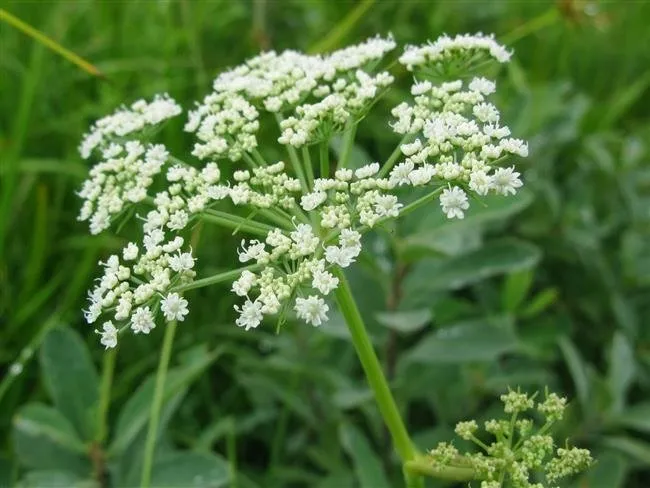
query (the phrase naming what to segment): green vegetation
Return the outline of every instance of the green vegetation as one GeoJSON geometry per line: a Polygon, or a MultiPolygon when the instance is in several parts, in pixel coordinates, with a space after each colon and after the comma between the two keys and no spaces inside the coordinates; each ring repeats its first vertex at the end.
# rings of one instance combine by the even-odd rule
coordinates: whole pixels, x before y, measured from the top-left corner
{"type": "MultiPolygon", "coordinates": [[[[91,237],[76,219],[81,201],[74,195],[88,171],[76,148],[89,123],[124,103],[166,90],[187,108],[206,93],[215,74],[264,49],[330,50],[389,30],[401,43],[419,43],[443,33],[490,31],[516,51],[512,62],[500,76],[499,103],[514,134],[531,141],[531,154],[520,167],[526,187],[514,198],[475,202],[463,221],[450,221],[430,207],[416,210],[392,230],[371,234],[372,247],[346,275],[415,444],[422,452],[452,438],[458,421],[493,419],[502,407],[498,397],[512,387],[541,392],[546,387],[571,399],[558,431],[574,445],[589,448],[598,463],[572,485],[593,488],[643,488],[650,485],[650,77],[650,5],[642,2],[402,2],[224,1],[4,3],[3,8],[47,37],[44,45],[0,17],[0,326],[0,486],[138,486],[157,364],[163,347],[162,329],[124,341],[117,354],[105,352],[80,312],[100,259],[123,248],[129,232],[91,237]],[[91,65],[51,49],[52,40],[91,65]]],[[[186,292],[192,304],[191,316],[176,328],[175,347],[161,400],[160,433],[153,462],[151,486],[377,487],[400,486],[402,474],[340,314],[318,330],[289,322],[278,336],[271,327],[246,332],[234,326],[233,299],[226,284],[186,292]]],[[[373,113],[359,125],[359,141],[349,154],[352,163],[387,159],[398,140],[373,113]]],[[[205,226],[197,256],[206,271],[231,270],[240,235],[205,226]]],[[[163,130],[163,140],[172,150],[186,148],[190,141],[177,119],[163,130]]],[[[409,73],[395,69],[400,84],[407,87],[409,73]]],[[[460,452],[471,448],[470,442],[458,441],[460,452]]]]}

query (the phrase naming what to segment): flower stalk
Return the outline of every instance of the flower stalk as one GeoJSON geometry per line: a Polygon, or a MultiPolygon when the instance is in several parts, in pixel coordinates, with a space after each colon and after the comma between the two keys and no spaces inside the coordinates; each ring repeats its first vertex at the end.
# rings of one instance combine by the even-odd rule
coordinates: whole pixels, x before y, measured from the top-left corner
{"type": "Polygon", "coordinates": [[[170,361],[174,338],[177,326],[177,322],[174,320],[168,322],[165,331],[162,350],[157,370],[151,407],[142,468],[140,486],[142,488],[150,488],[153,461],[161,412],[163,406],[165,383],[170,361]]]}
{"type": "Polygon", "coordinates": [[[385,377],[380,363],[375,353],[369,336],[343,271],[336,269],[335,274],[339,280],[339,286],[336,290],[336,301],[350,331],[355,349],[361,363],[369,385],[373,391],[380,412],[393,441],[394,447],[403,463],[415,459],[417,452],[409,436],[385,377]]]}

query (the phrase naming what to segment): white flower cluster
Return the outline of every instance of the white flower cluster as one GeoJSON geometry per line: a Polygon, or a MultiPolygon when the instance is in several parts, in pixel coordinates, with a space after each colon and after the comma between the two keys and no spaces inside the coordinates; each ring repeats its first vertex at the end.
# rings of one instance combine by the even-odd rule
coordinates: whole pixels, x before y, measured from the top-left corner
{"type": "Polygon", "coordinates": [[[124,248],[121,261],[118,255],[112,255],[104,262],[98,263],[105,268],[102,277],[98,279],[98,283],[89,293],[89,306],[84,312],[85,319],[90,324],[95,323],[102,314],[112,314],[112,319],[103,323],[101,332],[101,343],[108,348],[116,347],[118,329],[113,323],[124,323],[124,328],[130,327],[133,332],[147,334],[155,327],[155,315],[159,307],[167,320],[183,320],[188,311],[187,301],[171,290],[176,286],[185,284],[193,280],[195,274],[194,267],[195,261],[190,253],[181,251],[184,241],[182,237],[178,236],[168,242],[157,242],[149,241],[147,246],[143,251],[134,243],[130,243],[124,248]]]}
{"type": "MultiPolygon", "coordinates": [[[[396,187],[389,179],[376,177],[380,164],[372,163],[356,170],[338,169],[334,178],[317,178],[313,184],[313,189],[300,198],[300,207],[312,216],[313,224],[299,222],[292,230],[277,228],[269,232],[264,242],[254,240],[242,242],[239,259],[242,263],[254,262],[264,267],[258,275],[245,269],[231,289],[238,295],[246,298],[245,303],[236,309],[240,316],[235,323],[247,329],[257,327],[265,315],[283,314],[289,302],[295,297],[293,309],[301,320],[316,326],[327,320],[328,307],[323,298],[338,286],[338,279],[331,272],[332,267],[346,268],[355,261],[361,250],[361,232],[364,227],[372,227],[381,220],[398,217],[402,205],[390,191],[396,187]]],[[[264,187],[276,193],[269,196],[269,201],[288,198],[285,184],[268,184],[264,187]]],[[[284,181],[292,181],[292,190],[300,191],[299,183],[284,175],[284,181]]],[[[283,163],[267,167],[281,170],[283,163]]],[[[263,200],[265,194],[259,193],[256,200],[263,200]]]]}
{"type": "Polygon", "coordinates": [[[128,141],[124,145],[112,143],[103,149],[103,161],[95,165],[90,171],[90,176],[84,183],[78,195],[85,200],[77,220],[83,221],[90,220],[90,234],[97,234],[109,227],[112,218],[121,212],[127,204],[140,202],[146,198],[147,190],[153,181],[153,177],[160,172],[169,155],[167,151],[163,145],[149,145],[145,147],[138,141],[128,141]]]}
{"type": "MultiPolygon", "coordinates": [[[[143,242],[128,244],[121,257],[112,256],[102,263],[104,273],[90,294],[85,317],[92,324],[103,314],[112,314],[98,332],[105,347],[116,347],[118,329],[147,334],[155,327],[155,314],[162,313],[166,320],[183,320],[188,313],[188,302],[178,293],[195,277],[194,260],[180,235],[194,220],[201,219],[260,236],[262,240],[242,240],[238,261],[249,265],[232,285],[232,291],[244,301],[236,306],[238,327],[256,328],[266,316],[278,316],[281,321],[290,309],[303,321],[316,327],[328,320],[327,296],[339,286],[339,269],[349,267],[360,256],[362,232],[401,215],[404,208],[397,195],[403,187],[433,187],[431,198],[441,189],[440,204],[448,218],[462,218],[469,207],[468,193],[513,195],[522,184],[514,168],[499,166],[508,155],[527,156],[526,142],[511,138],[509,128],[501,124],[498,110],[486,99],[496,88],[493,82],[478,76],[465,85],[459,80],[438,84],[416,80],[411,89],[413,100],[394,107],[392,129],[404,137],[399,149],[401,156],[382,167],[376,162],[356,169],[328,167],[315,179],[308,147],[303,147],[302,158],[293,148],[328,140],[332,134],[358,122],[393,80],[389,72],[372,73],[385,55],[396,46],[392,38],[377,38],[325,55],[310,56],[293,51],[265,53],[218,77],[210,94],[190,113],[185,129],[198,137],[192,154],[202,160],[226,159],[245,162],[248,168],[233,168],[231,181],[223,181],[221,168],[213,160],[198,169],[170,155],[164,146],[128,140],[125,136],[177,114],[181,110],[166,94],[149,103],[141,101],[97,122],[82,144],[83,157],[100,147],[104,159],[93,167],[79,194],[84,200],[79,220],[89,220],[93,235],[107,228],[129,205],[140,203],[154,206],[141,219],[143,242]],[[268,164],[257,149],[260,124],[262,112],[275,112],[281,133],[278,142],[288,146],[291,168],[281,161],[268,164]],[[236,207],[245,206],[254,210],[245,218],[212,209],[227,197],[236,207]],[[163,187],[156,193],[150,192],[157,174],[163,187]]],[[[490,37],[460,36],[418,48],[408,47],[400,60],[416,73],[428,62],[442,63],[484,50],[501,62],[510,55],[490,37]]]]}
{"type": "Polygon", "coordinates": [[[320,141],[343,129],[347,121],[356,121],[368,110],[372,103],[394,79],[387,71],[373,76],[372,71],[378,61],[396,45],[393,39],[376,37],[358,45],[343,49],[326,56],[304,54],[293,51],[264,53],[231,70],[220,75],[213,84],[213,91],[190,114],[185,130],[196,134],[200,142],[195,145],[193,154],[201,159],[212,158],[227,158],[235,161],[256,148],[260,111],[290,114],[281,124],[282,133],[278,142],[298,147],[320,141]]]}
{"type": "Polygon", "coordinates": [[[493,35],[487,36],[480,33],[473,35],[466,34],[458,35],[452,38],[446,35],[441,36],[434,42],[419,46],[407,46],[399,60],[410,72],[416,67],[431,67],[439,63],[444,63],[450,61],[475,61],[477,57],[486,55],[502,63],[508,62],[512,54],[503,46],[496,42],[493,35]]]}
{"type": "Polygon", "coordinates": [[[391,124],[394,131],[414,140],[400,146],[406,159],[392,170],[391,177],[396,184],[409,184],[416,186],[427,184],[434,178],[450,186],[440,195],[440,204],[444,213],[450,218],[462,218],[469,205],[466,190],[470,190],[480,196],[493,192],[502,195],[515,194],[522,183],[513,167],[504,168],[497,165],[508,155],[525,157],[529,154],[526,141],[509,137],[512,131],[500,122],[500,114],[497,108],[487,101],[487,97],[496,90],[495,82],[476,76],[465,87],[462,79],[435,85],[428,81],[416,81],[410,89],[414,99],[412,105],[404,101],[391,111],[396,120],[391,124]]]}
{"type": "Polygon", "coordinates": [[[156,96],[149,104],[144,100],[135,101],[129,108],[123,108],[110,115],[96,121],[88,133],[84,137],[79,148],[82,158],[88,159],[94,149],[103,147],[114,140],[135,132],[142,131],[145,127],[156,125],[170,118],[180,114],[182,110],[178,104],[166,94],[156,96]]]}

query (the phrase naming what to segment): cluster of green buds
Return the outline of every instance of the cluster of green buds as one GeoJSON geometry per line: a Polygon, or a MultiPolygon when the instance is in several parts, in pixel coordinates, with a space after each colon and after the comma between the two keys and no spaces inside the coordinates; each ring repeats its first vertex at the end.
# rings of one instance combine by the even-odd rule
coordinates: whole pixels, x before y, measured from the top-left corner
{"type": "Polygon", "coordinates": [[[535,402],[536,396],[511,390],[500,397],[504,405],[505,418],[485,420],[482,433],[476,420],[462,421],[456,425],[455,432],[461,438],[474,444],[479,451],[462,454],[453,444],[442,442],[425,455],[410,463],[407,467],[422,474],[431,476],[480,481],[480,488],[544,488],[557,487],[558,481],[584,471],[594,462],[588,450],[569,446],[566,440],[561,448],[557,446],[550,432],[553,425],[562,419],[566,406],[566,399],[547,391],[543,402],[535,402]],[[535,421],[536,416],[544,419],[543,424],[535,421]]]}

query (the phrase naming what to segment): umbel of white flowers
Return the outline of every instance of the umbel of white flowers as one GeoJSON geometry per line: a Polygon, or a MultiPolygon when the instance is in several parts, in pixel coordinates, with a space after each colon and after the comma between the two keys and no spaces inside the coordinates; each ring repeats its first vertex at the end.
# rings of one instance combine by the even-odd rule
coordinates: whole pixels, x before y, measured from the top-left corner
{"type": "Polygon", "coordinates": [[[439,80],[436,76],[450,63],[486,61],[507,62],[511,54],[492,37],[481,34],[439,38],[436,42],[417,47],[408,45],[399,59],[414,76],[410,97],[392,109],[385,127],[403,137],[393,157],[382,165],[373,161],[355,169],[325,164],[315,178],[309,149],[316,144],[325,154],[331,137],[340,132],[347,136],[394,82],[391,73],[376,69],[396,45],[392,37],[377,37],[327,55],[308,55],[293,51],[264,53],[218,76],[209,95],[190,112],[184,128],[198,139],[191,153],[203,163],[188,164],[170,153],[163,145],[147,141],[155,126],[181,113],[181,108],[167,95],[156,96],[152,102],[139,101],[95,122],[79,147],[82,157],[100,156],[79,193],[84,202],[78,220],[88,221],[93,235],[124,219],[136,203],[143,233],[141,243],[130,242],[119,256],[115,254],[102,263],[104,273],[90,292],[85,317],[90,324],[105,316],[99,333],[104,347],[116,347],[119,330],[147,334],[154,328],[159,311],[166,320],[185,320],[189,305],[180,293],[195,277],[195,261],[181,234],[191,223],[203,219],[255,234],[257,239],[243,240],[238,251],[239,261],[247,265],[232,285],[232,291],[242,299],[235,324],[248,330],[257,327],[267,315],[282,319],[290,309],[303,321],[316,327],[328,320],[327,297],[340,284],[334,270],[352,265],[362,250],[362,234],[389,219],[399,218],[405,208],[398,197],[397,189],[427,187],[439,192],[439,205],[448,218],[462,219],[469,206],[468,193],[514,195],[522,183],[514,167],[504,164],[512,156],[527,157],[528,149],[525,141],[510,137],[510,129],[501,123],[499,111],[489,100],[497,85],[484,77],[439,80]],[[264,159],[265,148],[257,148],[261,122],[278,124],[278,145],[284,146],[291,164],[280,161],[269,163],[264,159]],[[259,221],[217,210],[226,198],[259,221]],[[231,181],[222,178],[223,165],[234,164],[231,181]]]}

